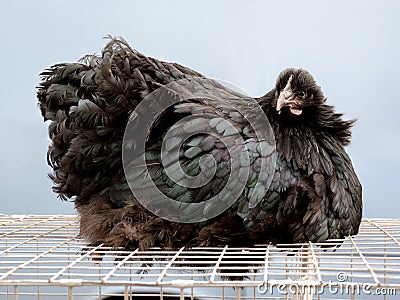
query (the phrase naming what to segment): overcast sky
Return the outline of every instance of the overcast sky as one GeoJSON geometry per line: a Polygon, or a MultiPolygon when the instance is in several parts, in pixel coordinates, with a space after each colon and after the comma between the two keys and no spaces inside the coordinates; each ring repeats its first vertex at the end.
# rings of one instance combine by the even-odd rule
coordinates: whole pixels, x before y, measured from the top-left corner
{"type": "Polygon", "coordinates": [[[45,162],[48,143],[47,130],[36,104],[36,89],[40,72],[54,63],[75,61],[87,54],[100,53],[105,41],[101,38],[109,34],[122,36],[136,49],[148,55],[164,60],[178,62],[211,77],[231,82],[254,96],[260,96],[272,88],[280,71],[287,67],[301,67],[311,71],[331,103],[348,118],[357,118],[351,145],[347,148],[363,185],[364,217],[399,217],[400,155],[400,102],[398,89],[400,82],[400,1],[319,1],[95,1],[35,1],[1,0],[0,5],[0,135],[2,140],[0,147],[0,213],[75,214],[73,203],[62,203],[51,190],[52,185],[46,174],[51,171],[45,162]]]}

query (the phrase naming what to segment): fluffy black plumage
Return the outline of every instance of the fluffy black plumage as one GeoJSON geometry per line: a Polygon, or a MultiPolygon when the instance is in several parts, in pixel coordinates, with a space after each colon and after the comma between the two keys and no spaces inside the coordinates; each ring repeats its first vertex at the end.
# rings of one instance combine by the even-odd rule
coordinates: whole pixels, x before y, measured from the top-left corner
{"type": "MultiPolygon", "coordinates": [[[[299,69],[287,69],[280,74],[275,87],[264,96],[256,99],[268,117],[275,135],[277,160],[270,187],[266,189],[264,199],[254,208],[249,203],[248,193],[255,179],[249,179],[243,193],[235,204],[222,214],[210,220],[192,224],[175,223],[161,218],[144,209],[135,199],[128,186],[122,166],[122,142],[128,118],[142,99],[160,87],[179,79],[204,78],[201,74],[175,63],[167,63],[146,56],[134,50],[123,39],[111,39],[100,56],[87,56],[82,63],[57,64],[42,73],[42,80],[38,89],[39,106],[45,120],[50,120],[49,135],[52,141],[48,153],[48,162],[55,172],[50,175],[55,184],[54,191],[63,199],[72,198],[81,217],[80,234],[92,245],[103,243],[108,246],[146,249],[153,246],[165,248],[187,246],[253,245],[257,243],[286,243],[310,241],[316,242],[357,234],[362,212],[361,186],[344,147],[350,142],[352,121],[346,121],[327,104],[324,95],[309,72],[299,69]]],[[[217,175],[207,186],[196,189],[186,189],[175,186],[166,180],[164,170],[158,156],[163,135],[174,122],[200,109],[235,122],[239,131],[250,145],[253,136],[246,131],[247,124],[243,116],[230,112],[226,105],[230,95],[235,95],[236,104],[247,106],[247,100],[215,83],[216,100],[210,101],[198,101],[182,103],[163,115],[147,143],[149,149],[146,154],[150,163],[149,172],[165,194],[179,201],[200,201],[211,197],[220,191],[226,180],[224,175],[230,167],[228,150],[205,135],[185,144],[188,151],[181,157],[189,172],[197,168],[199,157],[206,153],[212,153],[218,162],[217,175]]],[[[257,173],[257,164],[261,162],[256,150],[251,162],[252,172],[257,173]]]]}

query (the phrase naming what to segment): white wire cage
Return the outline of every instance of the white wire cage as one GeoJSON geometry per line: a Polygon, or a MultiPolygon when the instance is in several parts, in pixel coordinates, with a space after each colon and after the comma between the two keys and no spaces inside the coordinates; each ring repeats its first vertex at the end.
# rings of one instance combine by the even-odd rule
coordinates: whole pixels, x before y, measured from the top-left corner
{"type": "Polygon", "coordinates": [[[327,243],[308,243],[297,245],[262,245],[250,248],[199,248],[172,250],[151,249],[147,251],[125,251],[102,246],[88,247],[78,237],[79,217],[70,215],[0,215],[0,299],[162,299],[397,299],[400,294],[400,219],[363,219],[358,236],[327,243]]]}

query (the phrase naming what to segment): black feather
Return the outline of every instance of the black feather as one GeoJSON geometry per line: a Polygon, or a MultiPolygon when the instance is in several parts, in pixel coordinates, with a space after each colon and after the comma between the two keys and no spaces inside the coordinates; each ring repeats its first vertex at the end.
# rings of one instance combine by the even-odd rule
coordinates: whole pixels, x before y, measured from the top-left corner
{"type": "MultiPolygon", "coordinates": [[[[48,153],[48,162],[54,171],[50,176],[54,182],[54,191],[63,199],[73,199],[81,218],[81,236],[94,246],[104,242],[107,246],[144,249],[154,246],[165,248],[187,246],[253,245],[259,243],[319,242],[331,238],[339,238],[357,233],[361,218],[361,187],[350,160],[343,147],[349,143],[351,135],[350,129],[355,121],[344,121],[341,114],[335,112],[333,107],[326,104],[326,99],[311,75],[306,70],[286,69],[279,75],[276,86],[263,97],[256,99],[269,119],[276,139],[276,151],[263,158],[260,151],[263,146],[255,137],[254,131],[240,111],[249,111],[249,99],[226,88],[214,81],[195,81],[192,89],[204,91],[207,97],[182,101],[161,114],[147,140],[146,157],[150,175],[161,191],[176,201],[177,207],[183,203],[199,203],[218,195],[226,186],[228,193],[220,201],[227,201],[231,197],[239,197],[238,201],[222,214],[203,222],[184,224],[163,219],[146,210],[135,198],[130,190],[123,170],[122,155],[122,142],[126,125],[131,114],[142,100],[160,87],[178,80],[206,77],[190,69],[175,63],[167,63],[144,55],[131,48],[125,40],[112,38],[104,48],[101,56],[87,56],[79,63],[57,64],[43,72],[37,95],[41,112],[45,120],[50,120],[49,135],[52,141],[48,153]],[[200,156],[211,153],[216,163],[216,174],[209,183],[197,188],[189,188],[175,183],[169,179],[160,158],[160,151],[164,135],[173,124],[187,116],[194,117],[182,127],[187,134],[198,128],[226,137],[226,144],[211,135],[199,134],[182,143],[180,162],[184,170],[193,177],[201,173],[200,156]],[[287,85],[292,75],[291,88],[293,92],[305,91],[308,96],[292,110],[286,107],[277,112],[277,101],[279,94],[287,85]],[[250,163],[250,177],[239,176],[237,180],[227,185],[227,178],[233,166],[235,173],[242,174],[250,163]],[[234,134],[233,127],[244,138],[248,161],[234,134]],[[274,170],[267,174],[260,174],[261,165],[273,165],[274,154],[277,160],[274,170]],[[262,190],[255,190],[256,180],[271,180],[271,186],[262,185],[262,190]],[[228,194],[238,184],[244,184],[242,195],[228,194]],[[237,151],[240,162],[235,165],[230,159],[237,151]],[[257,205],[258,197],[263,198],[257,205]]],[[[132,179],[141,180],[143,173],[131,173],[132,179]]],[[[124,146],[134,148],[136,139],[132,138],[124,146]]],[[[167,149],[174,149],[176,141],[166,142],[167,149]]],[[[197,213],[189,209],[184,213],[189,215],[197,213]]],[[[182,95],[171,93],[178,100],[182,95]]],[[[206,205],[203,212],[209,214],[206,205]]]]}

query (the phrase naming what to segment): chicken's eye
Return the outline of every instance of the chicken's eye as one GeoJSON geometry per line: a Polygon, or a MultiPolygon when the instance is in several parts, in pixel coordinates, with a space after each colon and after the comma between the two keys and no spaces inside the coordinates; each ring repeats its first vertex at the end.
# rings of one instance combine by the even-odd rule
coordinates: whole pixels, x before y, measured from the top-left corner
{"type": "Polygon", "coordinates": [[[304,91],[300,91],[299,93],[298,91],[298,96],[304,99],[307,95],[308,94],[304,91]]]}

